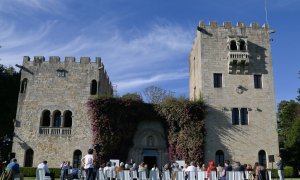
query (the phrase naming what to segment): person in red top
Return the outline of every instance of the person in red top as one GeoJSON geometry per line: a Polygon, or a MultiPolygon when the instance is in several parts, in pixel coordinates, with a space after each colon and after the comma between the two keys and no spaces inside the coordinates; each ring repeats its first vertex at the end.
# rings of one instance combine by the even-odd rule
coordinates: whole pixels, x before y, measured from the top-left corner
{"type": "Polygon", "coordinates": [[[207,176],[208,180],[210,180],[210,172],[212,171],[216,171],[215,163],[212,161],[209,162],[209,167],[207,169],[207,176]]]}

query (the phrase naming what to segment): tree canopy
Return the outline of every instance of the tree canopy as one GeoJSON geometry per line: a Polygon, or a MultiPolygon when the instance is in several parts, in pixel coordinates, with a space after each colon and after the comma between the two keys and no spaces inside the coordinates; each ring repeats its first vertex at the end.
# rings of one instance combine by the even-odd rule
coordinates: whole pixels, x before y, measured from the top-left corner
{"type": "MultiPolygon", "coordinates": [[[[6,135],[8,135],[12,136],[14,129],[13,119],[14,119],[16,115],[18,96],[20,81],[20,73],[16,72],[14,68],[12,67],[4,67],[6,66],[0,64],[0,118],[0,137],[2,137],[6,135]]],[[[1,152],[2,157],[7,158],[9,152],[11,147],[7,147],[9,148],[5,148],[1,152]]]]}
{"type": "Polygon", "coordinates": [[[300,87],[298,90],[298,95],[296,98],[297,101],[293,100],[287,101],[286,100],[282,101],[278,104],[278,129],[279,141],[281,152],[281,153],[286,164],[293,166],[295,169],[295,174],[297,171],[296,169],[300,170],[300,87]]]}

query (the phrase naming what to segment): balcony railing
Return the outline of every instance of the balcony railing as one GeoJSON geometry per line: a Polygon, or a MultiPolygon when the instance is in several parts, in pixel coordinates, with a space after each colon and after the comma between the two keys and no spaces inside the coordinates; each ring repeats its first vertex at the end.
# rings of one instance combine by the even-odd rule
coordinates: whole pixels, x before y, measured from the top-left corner
{"type": "Polygon", "coordinates": [[[71,135],[71,129],[69,126],[68,128],[64,127],[59,128],[57,127],[40,127],[39,130],[39,134],[52,135],[71,135]]]}
{"type": "Polygon", "coordinates": [[[240,51],[229,51],[228,54],[228,58],[230,61],[230,62],[234,60],[239,61],[243,61],[249,63],[249,54],[248,52],[240,51]]]}
{"type": "Polygon", "coordinates": [[[229,73],[248,73],[249,59],[249,53],[245,51],[230,51],[228,52],[229,68],[229,73]]]}

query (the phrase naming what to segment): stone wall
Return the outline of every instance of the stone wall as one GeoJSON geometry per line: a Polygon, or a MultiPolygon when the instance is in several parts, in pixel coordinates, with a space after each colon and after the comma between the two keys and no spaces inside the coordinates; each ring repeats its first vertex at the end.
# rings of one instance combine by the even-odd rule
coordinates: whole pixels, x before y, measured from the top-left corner
{"type": "Polygon", "coordinates": [[[259,27],[257,23],[253,23],[247,28],[244,23],[239,23],[235,26],[228,22],[224,23],[223,26],[219,26],[215,21],[207,25],[200,21],[189,60],[190,66],[190,98],[195,99],[203,97],[209,107],[205,122],[207,131],[205,150],[205,161],[215,160],[215,154],[217,150],[223,150],[226,159],[252,164],[258,161],[258,152],[263,149],[266,153],[266,158],[269,155],[278,155],[279,151],[278,146],[278,137],[276,129],[276,112],[274,92],[272,63],[270,41],[269,33],[272,31],[267,26],[259,27]],[[248,70],[244,72],[231,73],[230,68],[230,61],[228,45],[228,38],[241,38],[246,39],[248,51],[242,52],[249,55],[248,70]],[[231,108],[248,108],[249,125],[232,125],[231,108]],[[214,88],[214,82],[213,73],[222,73],[222,88],[214,88]],[[262,89],[254,89],[254,74],[262,75],[262,89]]]}
{"type": "Polygon", "coordinates": [[[27,86],[22,93],[19,94],[18,106],[16,120],[15,136],[13,146],[13,150],[21,166],[24,166],[25,156],[25,150],[32,149],[34,153],[33,160],[33,166],[37,166],[38,163],[46,159],[50,167],[58,167],[62,161],[72,161],[74,150],[80,150],[84,156],[87,150],[92,144],[92,137],[91,126],[86,104],[90,96],[91,81],[96,79],[98,86],[97,95],[104,94],[112,94],[112,86],[100,58],[96,58],[96,62],[91,62],[89,57],[80,58],[80,62],[76,62],[74,57],[66,57],[64,62],[60,62],[60,57],[50,57],[48,62],[41,56],[36,56],[32,62],[30,58],[25,56],[23,62],[21,74],[21,86],[24,79],[27,78],[27,86]],[[41,127],[42,116],[43,110],[49,110],[51,114],[51,119],[53,119],[53,112],[59,110],[62,114],[62,119],[64,112],[68,110],[72,112],[72,127],[62,128],[53,127],[53,123],[48,127],[41,127]],[[58,73],[65,73],[63,75],[58,73]]]}

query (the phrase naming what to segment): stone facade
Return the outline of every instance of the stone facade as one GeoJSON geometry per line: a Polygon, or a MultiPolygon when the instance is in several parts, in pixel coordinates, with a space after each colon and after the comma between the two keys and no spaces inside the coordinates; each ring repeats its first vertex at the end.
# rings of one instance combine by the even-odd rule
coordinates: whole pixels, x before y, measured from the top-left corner
{"type": "Polygon", "coordinates": [[[25,56],[21,68],[21,89],[19,94],[13,150],[21,166],[32,166],[36,167],[41,160],[47,160],[50,167],[58,167],[62,161],[70,161],[72,164],[75,150],[79,156],[86,154],[87,149],[91,147],[92,143],[92,136],[90,120],[87,111],[86,103],[91,96],[104,95],[112,95],[112,86],[100,58],[97,57],[95,62],[91,62],[90,57],[84,57],[80,58],[80,62],[76,62],[74,57],[66,57],[62,63],[59,57],[50,57],[48,62],[41,56],[36,56],[32,62],[29,57],[25,56]]]}
{"type": "Polygon", "coordinates": [[[211,22],[206,26],[204,22],[200,22],[197,31],[196,36],[189,60],[190,78],[190,98],[193,99],[203,98],[208,106],[208,110],[205,121],[207,132],[205,148],[205,163],[211,160],[220,161],[224,159],[252,164],[255,162],[264,161],[270,168],[269,155],[278,155],[279,151],[276,121],[276,110],[274,92],[272,62],[270,42],[270,30],[268,26],[259,27],[257,23],[253,23],[247,28],[244,23],[239,23],[234,27],[229,21],[220,26],[215,22],[211,22]]]}

